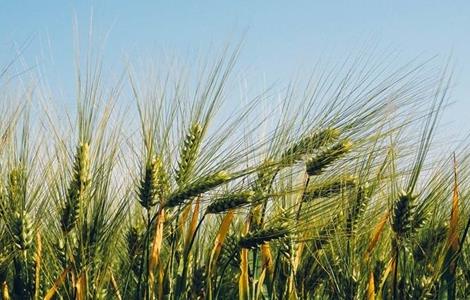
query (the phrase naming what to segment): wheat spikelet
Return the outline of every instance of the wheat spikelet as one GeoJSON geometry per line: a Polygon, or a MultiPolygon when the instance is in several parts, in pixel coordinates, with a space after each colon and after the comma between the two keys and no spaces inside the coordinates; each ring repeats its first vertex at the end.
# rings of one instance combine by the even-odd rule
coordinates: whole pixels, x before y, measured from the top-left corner
{"type": "Polygon", "coordinates": [[[240,239],[238,244],[241,248],[254,249],[263,244],[273,240],[279,239],[285,237],[289,235],[289,231],[284,223],[283,225],[281,225],[269,228],[265,228],[260,230],[248,233],[248,234],[240,239]]]}
{"type": "Polygon", "coordinates": [[[230,263],[230,265],[236,268],[240,265],[240,248],[237,237],[232,234],[227,236],[221,249],[220,258],[221,265],[226,265],[224,264],[230,263]]]}
{"type": "Polygon", "coordinates": [[[424,209],[415,209],[415,211],[414,215],[412,219],[411,226],[411,234],[415,234],[416,233],[425,226],[427,221],[428,221],[429,215],[429,213],[424,209]]]}
{"type": "Polygon", "coordinates": [[[19,168],[16,168],[12,169],[9,175],[9,194],[11,199],[15,198],[15,196],[19,191],[19,183],[21,175],[21,172],[19,168]]]}
{"type": "Polygon", "coordinates": [[[32,247],[33,239],[33,235],[31,223],[28,216],[24,214],[15,213],[15,219],[12,227],[13,235],[13,243],[19,251],[13,260],[14,269],[13,294],[22,299],[29,299],[34,292],[34,261],[28,250],[32,247]]]}
{"type": "Polygon", "coordinates": [[[90,182],[90,175],[89,147],[88,143],[81,143],[78,147],[73,166],[72,180],[70,184],[65,204],[62,209],[61,222],[62,230],[65,232],[69,232],[74,226],[79,216],[86,192],[90,182]]]}
{"type": "Polygon", "coordinates": [[[13,222],[16,222],[17,219],[16,214],[23,210],[21,203],[22,201],[22,186],[21,182],[23,174],[22,169],[18,167],[11,169],[8,178],[8,186],[6,190],[0,182],[0,216],[4,218],[7,223],[11,213],[13,215],[13,222]]]}
{"type": "Polygon", "coordinates": [[[142,255],[144,251],[143,244],[144,234],[138,226],[131,226],[127,231],[125,236],[126,240],[127,254],[129,260],[130,266],[131,271],[136,275],[140,274],[141,270],[141,266],[138,262],[142,255]]]}
{"type": "Polygon", "coordinates": [[[307,174],[310,176],[320,175],[326,167],[345,154],[351,150],[353,144],[350,140],[346,139],[331,146],[324,147],[317,153],[307,160],[306,167],[307,174]]]}
{"type": "Polygon", "coordinates": [[[282,153],[281,157],[281,161],[286,163],[290,162],[294,162],[302,159],[302,156],[313,153],[313,151],[336,140],[339,137],[340,133],[339,129],[331,128],[327,128],[315,132],[302,138],[284,152],[282,153]]]}
{"type": "Polygon", "coordinates": [[[170,208],[178,206],[182,204],[187,200],[206,192],[222,184],[227,182],[232,179],[231,175],[225,171],[221,171],[214,174],[206,176],[199,179],[193,183],[173,193],[168,197],[165,207],[170,208]]]}
{"type": "Polygon", "coordinates": [[[350,205],[348,209],[347,217],[346,222],[346,235],[350,237],[355,230],[357,223],[365,211],[370,199],[370,193],[367,185],[363,185],[358,187],[357,194],[353,201],[350,205]]]}
{"type": "Polygon", "coordinates": [[[149,163],[146,164],[145,171],[140,183],[139,191],[138,192],[139,196],[138,198],[139,202],[144,208],[149,209],[157,204],[157,200],[155,196],[156,194],[156,188],[158,180],[158,176],[157,163],[156,159],[152,159],[149,163]]]}
{"type": "Polygon", "coordinates": [[[252,191],[243,192],[235,193],[220,197],[214,200],[207,208],[207,213],[212,214],[222,213],[232,209],[238,208],[244,205],[251,203],[253,197],[255,193],[252,191]]]}
{"type": "Polygon", "coordinates": [[[356,178],[352,176],[347,176],[339,180],[327,183],[313,189],[307,190],[304,195],[302,200],[305,202],[311,201],[318,198],[325,198],[332,197],[338,194],[347,189],[354,187],[356,184],[356,178]]]}
{"type": "Polygon", "coordinates": [[[447,226],[443,225],[439,225],[438,227],[431,229],[426,230],[423,235],[419,240],[417,244],[413,250],[413,258],[418,262],[423,263],[427,259],[431,258],[434,249],[439,245],[445,241],[448,230],[447,226]]]}
{"type": "Polygon", "coordinates": [[[402,190],[399,194],[398,200],[394,204],[392,217],[391,224],[392,229],[396,234],[398,238],[404,237],[410,233],[412,229],[412,219],[414,207],[414,204],[413,204],[415,197],[403,191],[402,190]]]}
{"type": "Polygon", "coordinates": [[[59,239],[53,246],[53,249],[56,254],[57,259],[59,263],[62,267],[65,267],[67,263],[67,260],[65,248],[65,242],[63,239],[59,239]]]}
{"type": "Polygon", "coordinates": [[[154,206],[165,197],[168,191],[169,187],[169,181],[166,173],[164,169],[162,161],[155,155],[146,165],[143,177],[142,177],[138,191],[138,198],[139,202],[144,208],[149,209],[154,206]]]}
{"type": "Polygon", "coordinates": [[[15,246],[21,251],[26,251],[31,247],[33,239],[33,235],[32,224],[29,217],[26,212],[22,214],[18,213],[15,213],[13,227],[12,225],[13,241],[15,246]]]}
{"type": "Polygon", "coordinates": [[[178,162],[178,168],[175,173],[176,181],[179,186],[183,185],[189,178],[192,175],[199,150],[202,138],[203,130],[202,126],[198,123],[194,123],[190,128],[183,142],[183,144],[180,150],[180,158],[178,162]]]}
{"type": "Polygon", "coordinates": [[[139,228],[135,226],[131,226],[128,230],[126,234],[126,238],[128,255],[132,257],[136,256],[135,255],[138,251],[141,245],[143,234],[139,228]]]}
{"type": "Polygon", "coordinates": [[[20,167],[16,167],[11,170],[9,175],[8,190],[8,197],[9,203],[5,203],[4,209],[9,209],[10,213],[15,213],[23,209],[21,206],[23,189],[22,181],[23,179],[23,169],[20,167]]]}

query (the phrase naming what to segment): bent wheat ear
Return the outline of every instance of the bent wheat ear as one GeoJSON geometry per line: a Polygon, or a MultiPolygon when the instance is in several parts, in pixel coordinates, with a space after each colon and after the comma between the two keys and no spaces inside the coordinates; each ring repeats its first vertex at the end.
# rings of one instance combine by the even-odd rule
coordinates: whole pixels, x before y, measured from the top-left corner
{"type": "Polygon", "coordinates": [[[261,245],[273,240],[279,239],[285,237],[289,235],[289,231],[287,225],[283,224],[278,226],[263,229],[249,233],[245,236],[240,239],[238,244],[242,248],[254,249],[261,245]]]}
{"type": "Polygon", "coordinates": [[[166,208],[170,208],[178,206],[182,204],[187,200],[206,192],[222,184],[227,182],[232,179],[232,176],[228,173],[224,171],[221,171],[214,174],[203,177],[191,184],[180,190],[173,193],[169,196],[165,205],[166,208]]]}
{"type": "Polygon", "coordinates": [[[327,128],[313,133],[302,138],[296,143],[286,150],[281,156],[281,160],[288,162],[293,162],[297,161],[301,159],[303,155],[312,154],[314,150],[326,145],[334,141],[339,137],[340,133],[339,129],[331,128],[327,128]]]}
{"type": "Polygon", "coordinates": [[[356,185],[356,178],[352,176],[348,176],[339,180],[328,183],[311,190],[307,190],[302,200],[306,202],[319,198],[323,198],[332,197],[340,193],[345,190],[352,188],[356,185]]]}
{"type": "Polygon", "coordinates": [[[202,139],[203,129],[199,123],[194,123],[190,128],[185,138],[182,146],[180,152],[180,158],[178,162],[178,168],[175,175],[177,184],[180,186],[184,184],[189,178],[192,175],[197,157],[202,139]]]}
{"type": "Polygon", "coordinates": [[[89,173],[90,164],[89,159],[89,147],[88,143],[81,143],[78,147],[74,162],[72,180],[70,184],[65,204],[62,209],[61,220],[61,224],[63,232],[69,232],[75,224],[79,216],[84,196],[89,185],[90,180],[89,173]]]}
{"type": "Polygon", "coordinates": [[[328,166],[343,155],[350,151],[352,148],[353,142],[347,139],[333,145],[322,149],[307,161],[306,166],[307,175],[311,176],[320,175],[327,166],[328,166]]]}
{"type": "Polygon", "coordinates": [[[232,209],[238,208],[244,205],[251,203],[253,197],[255,193],[252,191],[243,192],[231,194],[215,199],[207,208],[207,214],[213,214],[222,213],[232,209]]]}

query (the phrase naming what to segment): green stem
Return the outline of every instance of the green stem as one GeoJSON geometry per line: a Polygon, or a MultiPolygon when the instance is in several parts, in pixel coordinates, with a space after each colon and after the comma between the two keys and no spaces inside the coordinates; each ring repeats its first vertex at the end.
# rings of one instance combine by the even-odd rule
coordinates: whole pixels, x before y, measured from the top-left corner
{"type": "Polygon", "coordinates": [[[188,263],[190,251],[194,243],[195,239],[196,236],[201,225],[207,214],[204,214],[199,221],[197,225],[189,243],[185,248],[184,252],[183,261],[183,271],[181,276],[177,278],[175,294],[175,299],[180,299],[180,298],[184,291],[187,278],[188,267],[188,263]]]}
{"type": "Polygon", "coordinates": [[[393,243],[394,243],[394,247],[395,263],[394,268],[393,287],[393,299],[398,299],[398,274],[399,254],[399,250],[398,241],[395,239],[393,243]]]}
{"type": "Polygon", "coordinates": [[[215,299],[218,299],[219,294],[221,285],[222,285],[222,281],[224,277],[224,275],[230,263],[235,256],[237,252],[238,251],[233,251],[233,252],[224,266],[222,270],[220,278],[218,282],[218,284],[216,284],[216,288],[215,299]]]}
{"type": "MultiPolygon", "coordinates": [[[[258,250],[256,247],[253,251],[252,255],[253,259],[252,268],[252,278],[253,286],[252,290],[253,292],[253,298],[257,297],[256,296],[256,282],[255,278],[257,277],[258,260],[257,258],[258,250]]],[[[266,197],[263,202],[262,205],[261,217],[260,218],[259,224],[255,224],[259,227],[263,225],[261,224],[264,224],[264,219],[266,214],[268,199],[270,198],[266,197]]],[[[275,171],[269,183],[267,193],[271,193],[273,184],[276,176],[277,176],[278,172],[278,171],[279,170],[275,171]]]]}
{"type": "Polygon", "coordinates": [[[310,176],[308,176],[306,181],[304,187],[302,194],[301,200],[296,214],[296,221],[298,222],[300,218],[301,209],[304,201],[305,199],[306,190],[307,190],[310,180],[310,176]]]}
{"type": "Polygon", "coordinates": [[[181,209],[179,207],[176,219],[174,224],[173,227],[174,232],[173,232],[171,240],[171,253],[168,268],[169,276],[168,274],[169,280],[169,298],[171,299],[173,295],[173,266],[175,258],[176,249],[178,242],[177,242],[179,237],[178,232],[178,225],[180,213],[181,209]]]}
{"type": "Polygon", "coordinates": [[[148,268],[145,267],[148,266],[149,252],[149,246],[151,226],[150,210],[146,208],[147,214],[147,225],[145,241],[144,246],[145,251],[141,258],[140,263],[140,271],[137,290],[137,293],[135,294],[136,300],[143,299],[145,294],[145,298],[149,297],[148,292],[149,292],[148,285],[144,283],[148,281],[148,276],[144,277],[144,271],[148,275],[148,268]],[[142,288],[142,283],[144,285],[142,288]]]}

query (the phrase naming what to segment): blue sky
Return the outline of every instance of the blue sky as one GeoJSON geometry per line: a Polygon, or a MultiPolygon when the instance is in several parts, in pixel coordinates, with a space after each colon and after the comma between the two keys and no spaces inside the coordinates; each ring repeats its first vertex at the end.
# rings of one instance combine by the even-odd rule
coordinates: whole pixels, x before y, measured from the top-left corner
{"type": "Polygon", "coordinates": [[[108,65],[123,61],[125,57],[151,56],[158,49],[185,55],[193,55],[196,51],[238,40],[244,35],[244,45],[239,65],[261,81],[286,81],[307,66],[313,65],[317,60],[324,56],[340,60],[368,43],[376,45],[384,51],[395,51],[399,53],[403,63],[417,56],[426,57],[438,54],[443,60],[452,55],[455,74],[455,86],[452,93],[452,99],[457,102],[450,109],[445,121],[453,122],[452,128],[463,128],[468,132],[470,128],[470,37],[470,2],[466,1],[235,1],[120,1],[116,0],[96,1],[0,1],[0,66],[13,57],[17,46],[29,41],[23,55],[27,64],[45,70],[48,77],[67,89],[71,84],[74,72],[73,19],[77,16],[80,31],[87,31],[92,10],[98,37],[110,33],[105,46],[105,52],[108,65]]]}

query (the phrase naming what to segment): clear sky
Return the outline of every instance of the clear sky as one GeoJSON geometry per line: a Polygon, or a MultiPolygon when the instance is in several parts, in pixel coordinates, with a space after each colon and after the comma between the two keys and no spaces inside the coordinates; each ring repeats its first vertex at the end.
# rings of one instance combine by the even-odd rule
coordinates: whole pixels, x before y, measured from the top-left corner
{"type": "Polygon", "coordinates": [[[403,62],[414,57],[439,55],[444,59],[452,55],[455,72],[455,85],[451,98],[456,101],[445,120],[454,122],[452,128],[461,128],[468,132],[470,128],[470,1],[256,1],[121,1],[115,0],[93,1],[36,1],[1,0],[0,5],[0,66],[14,56],[15,48],[27,41],[28,45],[23,55],[28,65],[49,70],[48,74],[63,87],[68,87],[73,77],[73,18],[77,16],[80,31],[87,31],[92,10],[95,27],[102,35],[109,30],[105,53],[107,62],[121,61],[127,56],[150,55],[156,49],[163,49],[184,55],[193,53],[195,49],[206,49],[212,45],[220,45],[232,41],[238,41],[244,35],[244,45],[239,64],[260,80],[264,78],[271,82],[278,80],[284,81],[304,67],[314,63],[325,55],[341,60],[362,45],[369,43],[384,49],[391,49],[402,54],[403,62]]]}

